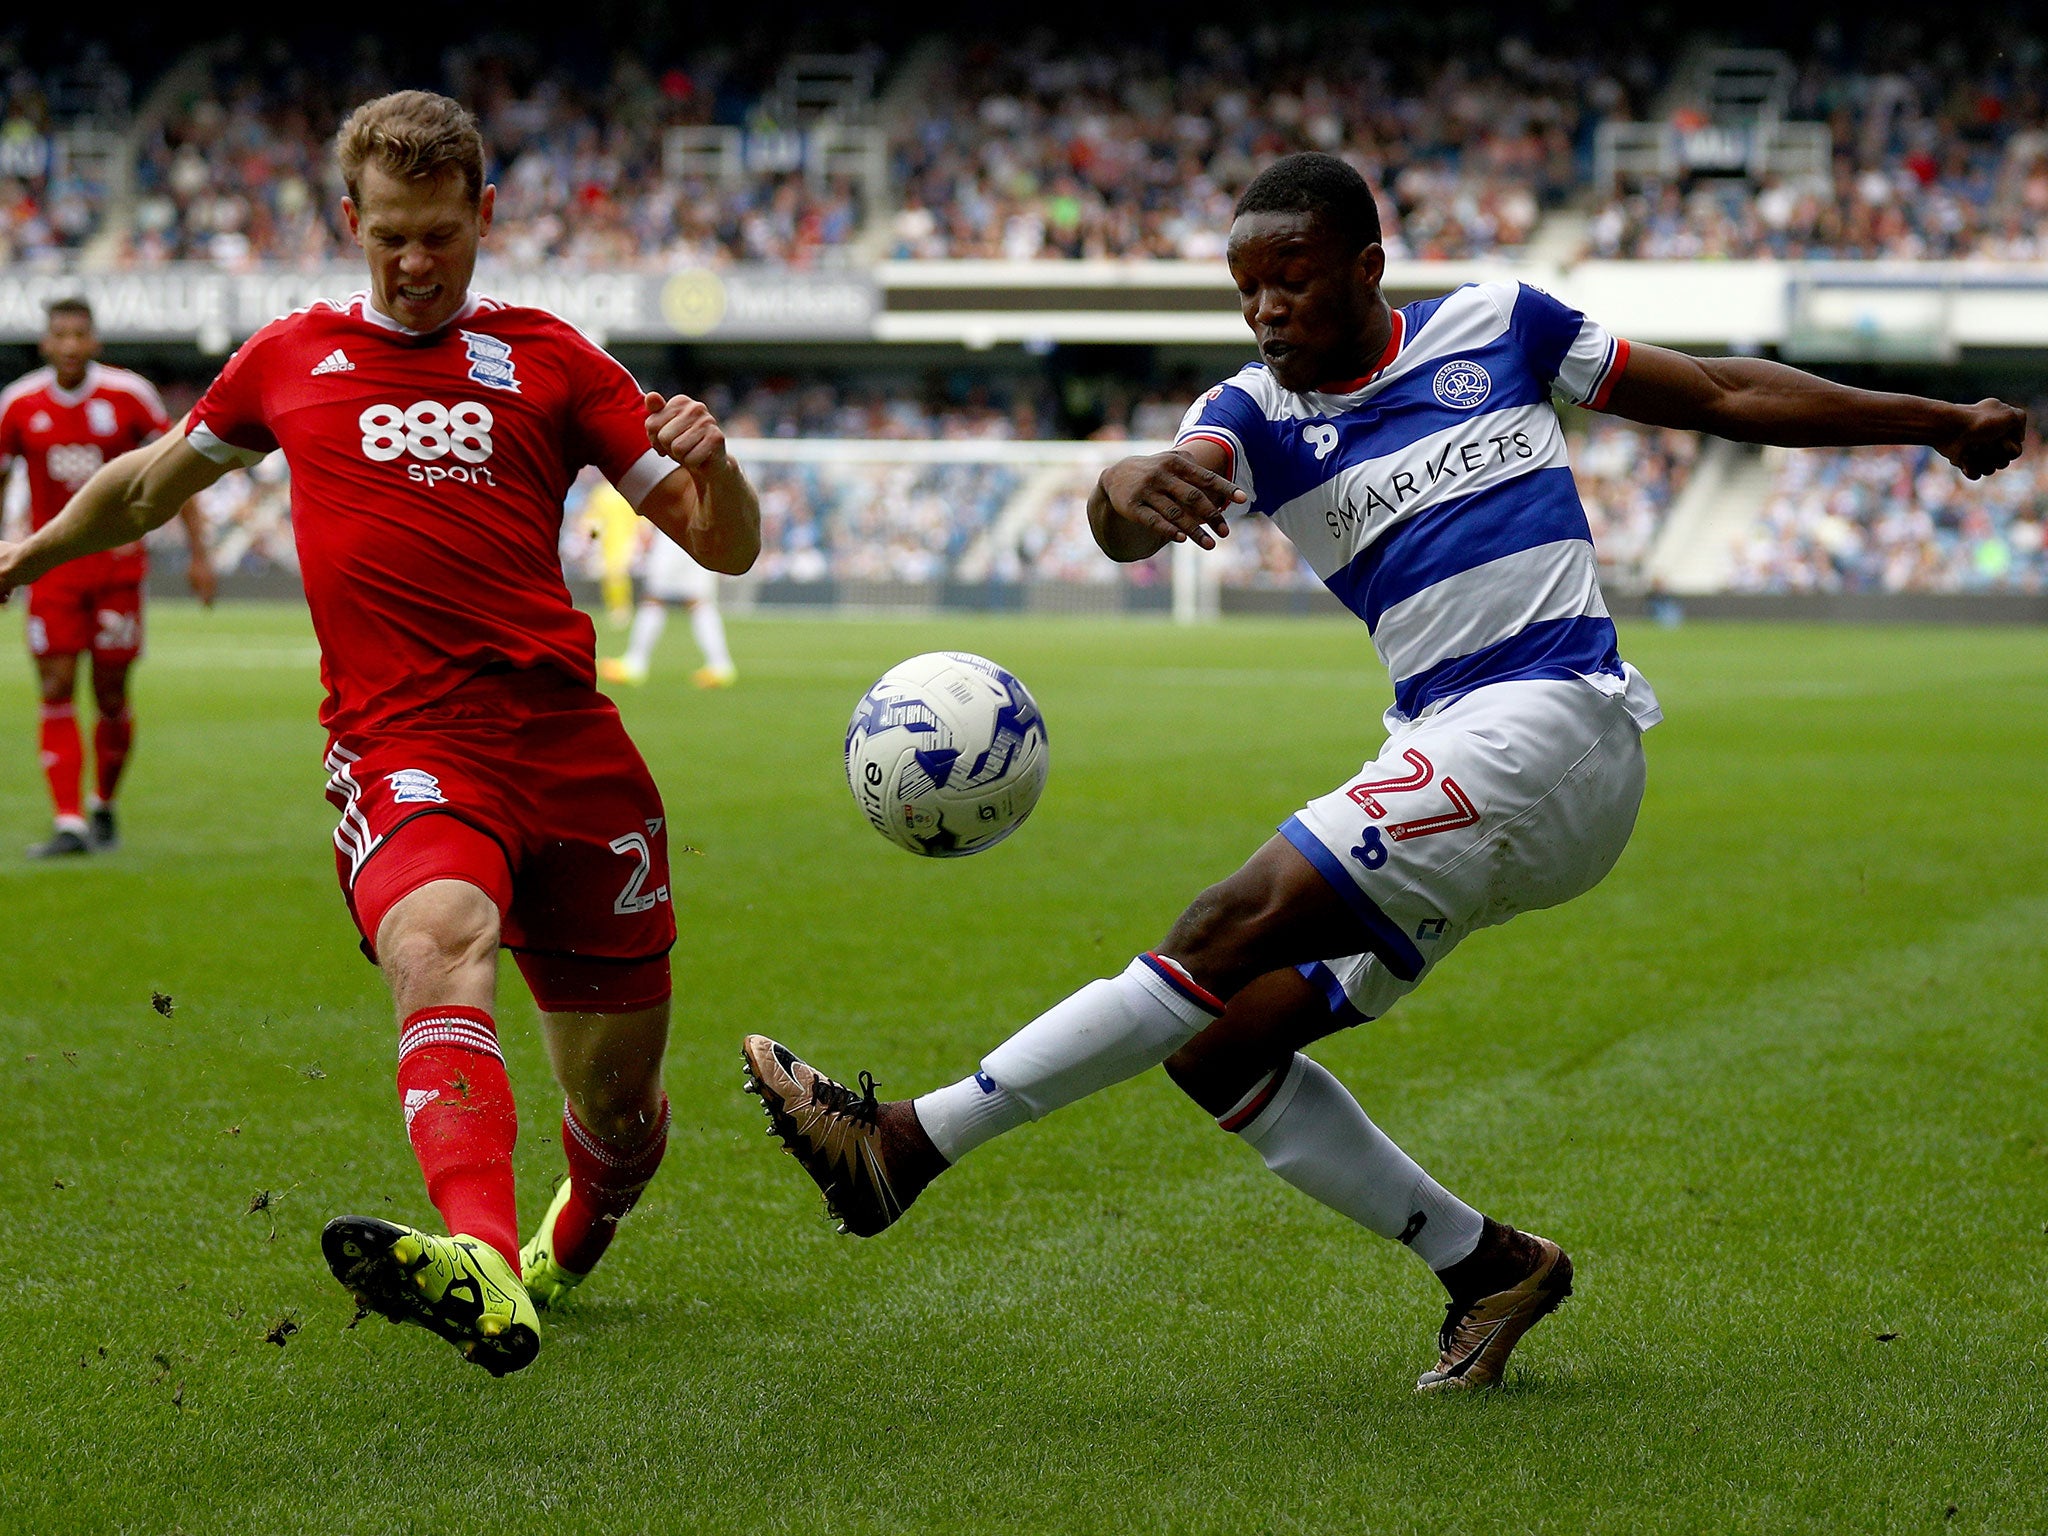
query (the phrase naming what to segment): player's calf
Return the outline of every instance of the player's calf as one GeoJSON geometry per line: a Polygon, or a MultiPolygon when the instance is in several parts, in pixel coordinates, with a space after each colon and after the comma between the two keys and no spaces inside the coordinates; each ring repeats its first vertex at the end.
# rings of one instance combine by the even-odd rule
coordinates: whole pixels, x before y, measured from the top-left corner
{"type": "Polygon", "coordinates": [[[519,1259],[512,1156],[517,1134],[516,1108],[491,1015],[483,1009],[451,1006],[422,1009],[408,1016],[401,1031],[397,1084],[405,1125],[431,1199],[452,1232],[468,1234],[488,1244],[514,1265],[519,1259]]]}
{"type": "Polygon", "coordinates": [[[68,696],[57,700],[45,699],[40,706],[39,733],[40,761],[45,775],[54,812],[54,836],[28,850],[30,858],[46,858],[76,855],[90,851],[89,833],[82,802],[83,745],[75,708],[68,696]]]}
{"type": "Polygon", "coordinates": [[[571,1103],[563,1105],[562,1142],[569,1169],[534,1237],[522,1251],[522,1271],[528,1292],[543,1310],[558,1304],[591,1273],[610,1245],[620,1222],[632,1211],[664,1159],[670,1121],[669,1101],[664,1094],[651,1122],[636,1115],[601,1118],[604,1134],[592,1129],[571,1103]]]}

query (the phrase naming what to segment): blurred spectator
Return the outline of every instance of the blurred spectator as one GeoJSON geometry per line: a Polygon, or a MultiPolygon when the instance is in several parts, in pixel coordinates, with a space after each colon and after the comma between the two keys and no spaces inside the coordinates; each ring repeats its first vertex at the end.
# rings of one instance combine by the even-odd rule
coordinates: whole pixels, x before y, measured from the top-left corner
{"type": "Polygon", "coordinates": [[[2048,560],[2043,560],[2044,521],[2048,521],[2048,458],[2038,437],[2030,437],[2025,455],[2009,469],[1981,481],[1970,482],[1932,450],[1917,447],[1786,452],[1766,505],[1738,547],[1732,589],[1777,592],[1948,592],[2048,590],[2048,560]]]}
{"type": "MultiPolygon", "coordinates": [[[[295,572],[299,569],[292,528],[289,473],[283,453],[273,453],[249,471],[226,475],[197,498],[215,568],[223,577],[277,570],[295,572]]],[[[187,547],[182,529],[174,522],[149,534],[147,540],[158,558],[175,568],[183,566],[187,547]]]]}
{"type": "Polygon", "coordinates": [[[1646,561],[1675,499],[1684,488],[1701,451],[1701,438],[1695,433],[1639,426],[1611,418],[1587,417],[1584,431],[1568,433],[1569,451],[1578,491],[1588,517],[1602,579],[1628,587],[1644,581],[1646,561]]]}
{"type": "Polygon", "coordinates": [[[1348,157],[1379,189],[1390,254],[1454,259],[1523,245],[1544,202],[1560,199],[1577,178],[1574,148],[1600,114],[1625,108],[1629,91],[1599,59],[1551,60],[1510,38],[1487,64],[1474,69],[1464,52],[1411,74],[1390,61],[1413,57],[1362,26],[1326,16],[1312,28],[1260,27],[1247,38],[1220,28],[1204,28],[1184,56],[1113,45],[1060,46],[1046,36],[1025,44],[982,42],[963,46],[896,149],[903,200],[890,232],[896,257],[1062,258],[1148,256],[1214,259],[1220,255],[1234,197],[1264,163],[1291,151],[1316,148],[1348,157]]]}
{"type": "MultiPolygon", "coordinates": [[[[489,253],[527,267],[550,263],[622,266],[649,259],[666,265],[758,261],[803,265],[826,259],[853,239],[863,216],[852,185],[815,184],[800,173],[751,175],[736,183],[670,176],[662,164],[666,129],[709,124],[732,63],[717,53],[657,72],[623,52],[603,77],[585,81],[521,43],[497,40],[450,52],[432,85],[458,96],[476,112],[485,135],[488,176],[500,189],[489,253]]],[[[393,78],[365,39],[353,60],[338,57],[323,70],[273,45],[216,62],[206,88],[187,99],[143,146],[137,170],[139,198],[125,256],[129,261],[202,260],[235,268],[259,262],[313,265],[350,255],[337,203],[342,191],[331,162],[331,140],[347,110],[370,96],[420,80],[393,78]]]]}
{"type": "Polygon", "coordinates": [[[129,80],[98,45],[88,45],[70,56],[33,61],[0,39],[0,265],[56,266],[74,256],[102,226],[108,190],[72,152],[71,130],[96,128],[118,131],[128,104],[129,80]]]}
{"type": "Polygon", "coordinates": [[[1828,174],[1802,180],[1703,178],[1686,186],[1649,180],[1614,190],[1593,220],[1589,245],[1595,255],[1646,258],[2039,259],[2048,254],[2043,218],[2048,216],[2048,70],[2037,38],[1998,38],[1984,50],[1989,61],[1974,69],[1963,62],[1960,47],[1931,59],[1915,32],[1878,31],[1867,44],[1861,64],[1820,53],[1806,63],[1787,110],[1788,119],[1828,123],[1834,156],[1828,174]]]}

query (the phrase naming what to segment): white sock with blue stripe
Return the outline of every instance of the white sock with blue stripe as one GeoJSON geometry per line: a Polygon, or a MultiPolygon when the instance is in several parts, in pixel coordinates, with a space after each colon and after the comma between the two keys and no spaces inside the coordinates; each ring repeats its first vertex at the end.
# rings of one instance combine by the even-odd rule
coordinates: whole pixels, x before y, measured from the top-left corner
{"type": "Polygon", "coordinates": [[[1297,1053],[1290,1064],[1264,1078],[1218,1123],[1254,1146],[1272,1171],[1301,1191],[1380,1235],[1406,1244],[1433,1270],[1441,1270],[1472,1254],[1483,1228],[1483,1215],[1447,1191],[1377,1127],[1345,1087],[1320,1065],[1297,1053]]]}
{"type": "Polygon", "coordinates": [[[1120,976],[1092,982],[1016,1033],[984,1058],[979,1073],[913,1101],[920,1124],[949,1164],[991,1138],[1160,1064],[1222,1012],[1222,1003],[1193,982],[1185,969],[1166,957],[1151,953],[1138,957],[1120,976]]]}

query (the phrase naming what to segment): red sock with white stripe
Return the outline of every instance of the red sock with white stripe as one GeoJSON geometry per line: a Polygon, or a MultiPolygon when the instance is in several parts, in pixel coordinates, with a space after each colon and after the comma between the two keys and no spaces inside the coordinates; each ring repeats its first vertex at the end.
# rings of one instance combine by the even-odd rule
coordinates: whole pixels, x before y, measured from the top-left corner
{"type": "Polygon", "coordinates": [[[452,1234],[469,1234],[501,1252],[518,1272],[520,1264],[512,1159],[517,1130],[516,1108],[490,1013],[481,1009],[447,1006],[418,1010],[405,1020],[401,1030],[397,1082],[408,1134],[424,1176],[429,1196],[452,1234]]]}
{"type": "Polygon", "coordinates": [[[999,1134],[1159,1064],[1223,1012],[1223,1002],[1198,985],[1181,963],[1153,951],[1136,958],[1121,975],[1092,982],[1016,1033],[984,1058],[980,1073],[913,1101],[919,1123],[948,1163],[999,1134]]]}
{"type": "Polygon", "coordinates": [[[40,726],[41,762],[51,795],[58,827],[83,832],[85,825],[82,808],[83,745],[73,702],[66,701],[41,705],[40,726]]]}
{"type": "Polygon", "coordinates": [[[101,715],[96,724],[94,737],[96,800],[103,807],[113,801],[132,747],[134,728],[132,712],[125,706],[117,715],[101,715]]]}
{"type": "Polygon", "coordinates": [[[610,1246],[619,1221],[631,1211],[663,1161],[670,1121],[669,1103],[665,1094],[653,1128],[637,1143],[623,1147],[607,1144],[585,1127],[570,1105],[564,1104],[562,1145],[569,1165],[571,1193],[557,1217],[551,1242],[555,1263],[577,1276],[587,1275],[610,1246]]]}

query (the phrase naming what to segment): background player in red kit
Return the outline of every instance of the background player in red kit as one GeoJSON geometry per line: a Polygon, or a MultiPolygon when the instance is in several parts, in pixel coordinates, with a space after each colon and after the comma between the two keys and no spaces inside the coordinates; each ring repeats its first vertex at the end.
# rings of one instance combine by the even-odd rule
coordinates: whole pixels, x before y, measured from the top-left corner
{"type": "Polygon", "coordinates": [[[564,493],[582,465],[595,465],[637,509],[714,571],[743,573],[759,551],[759,503],[700,402],[641,393],[626,370],[554,315],[470,295],[469,284],[494,205],[475,120],[451,99],[409,90],[361,106],[337,135],[348,224],[369,259],[371,289],[342,304],[321,302],[264,327],[230,361],[179,431],[100,470],[55,521],[0,554],[0,593],[168,519],[180,503],[231,468],[282,447],[292,468],[292,514],[306,591],[321,649],[338,872],[354,918],[391,987],[400,1024],[398,1088],[410,1139],[451,1238],[361,1216],[336,1218],[322,1235],[327,1263],[363,1305],[438,1332],[496,1375],[525,1366],[539,1349],[539,1311],[587,1274],[662,1159],[669,1116],[661,1085],[674,935],[662,801],[613,708],[594,688],[594,629],[570,601],[557,556],[564,493]],[[510,1162],[517,1121],[491,1014],[499,946],[513,949],[541,1011],[549,1057],[566,1093],[562,1139],[571,1175],[522,1254],[510,1162]]]}
{"type": "MultiPolygon", "coordinates": [[[[113,801],[133,743],[133,722],[127,694],[128,673],[143,645],[142,587],[148,561],[142,544],[135,542],[79,560],[38,581],[30,591],[27,637],[37,671],[41,704],[41,758],[56,813],[52,837],[28,849],[31,858],[84,854],[119,842],[113,801]],[[92,683],[98,718],[94,732],[95,792],[89,805],[82,799],[83,743],[74,703],[79,657],[92,655],[92,683]]],[[[20,459],[28,472],[31,529],[43,527],[107,460],[159,438],[171,425],[155,389],[138,374],[97,363],[100,344],[90,307],[82,298],[51,302],[39,348],[46,364],[0,391],[0,478],[11,460],[20,459]]],[[[179,510],[191,545],[189,580],[195,594],[210,605],[216,586],[197,507],[189,501],[179,510]]]]}

